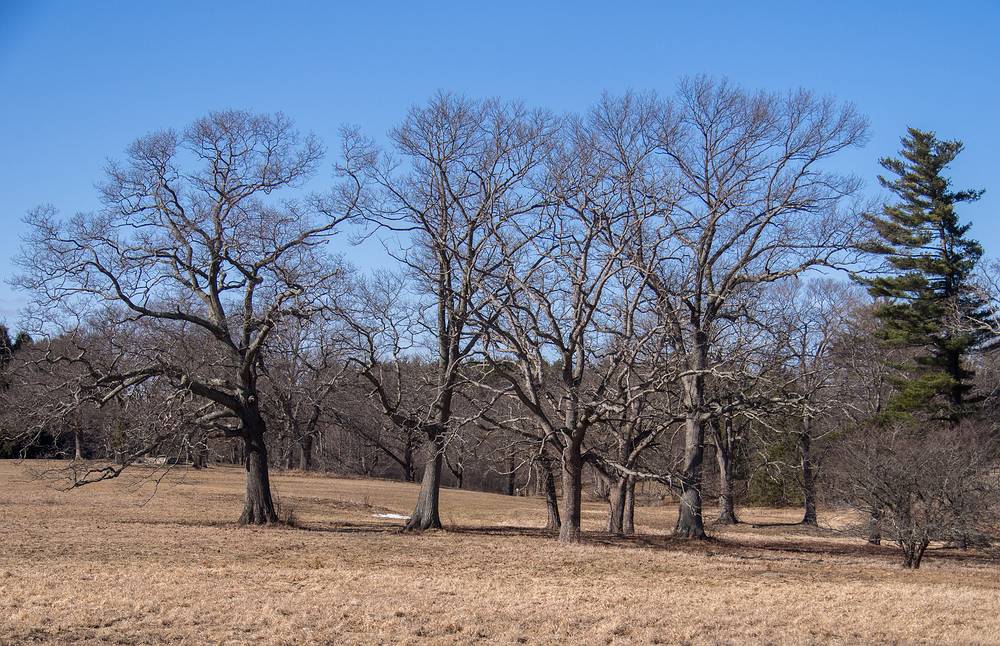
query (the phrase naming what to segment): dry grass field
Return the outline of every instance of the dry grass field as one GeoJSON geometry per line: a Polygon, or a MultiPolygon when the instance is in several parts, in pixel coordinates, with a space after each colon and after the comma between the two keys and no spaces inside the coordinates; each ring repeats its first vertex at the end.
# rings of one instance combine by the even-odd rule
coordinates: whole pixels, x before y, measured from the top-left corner
{"type": "MultiPolygon", "coordinates": [[[[658,643],[922,643],[1000,643],[1000,569],[996,563],[942,550],[931,551],[921,571],[902,571],[891,547],[871,548],[836,532],[785,526],[714,528],[715,541],[691,544],[666,538],[674,517],[671,507],[638,508],[639,539],[615,539],[599,533],[606,510],[595,502],[585,508],[586,543],[566,548],[536,528],[545,521],[542,500],[446,490],[441,513],[450,530],[419,535],[399,534],[400,520],[377,518],[380,513],[407,513],[418,491],[414,485],[291,474],[274,477],[275,489],[286,511],[292,507],[298,528],[241,529],[232,523],[240,511],[243,473],[238,468],[213,468],[202,472],[179,468],[154,487],[132,477],[64,493],[32,477],[29,463],[0,462],[0,643],[279,643],[658,643]]],[[[794,521],[798,511],[744,511],[744,520],[759,524],[794,521]]]]}

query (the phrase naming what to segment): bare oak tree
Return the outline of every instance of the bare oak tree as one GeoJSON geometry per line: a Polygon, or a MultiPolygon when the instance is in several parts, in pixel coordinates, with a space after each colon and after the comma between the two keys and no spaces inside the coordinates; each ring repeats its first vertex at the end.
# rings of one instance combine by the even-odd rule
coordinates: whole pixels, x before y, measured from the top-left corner
{"type": "MultiPolygon", "coordinates": [[[[188,393],[202,402],[196,422],[244,442],[247,477],[242,523],[263,524],[277,521],[268,478],[267,427],[262,410],[259,380],[266,347],[279,323],[290,317],[309,317],[325,306],[330,282],[342,270],[323,256],[322,244],[349,214],[331,215],[316,201],[277,200],[277,193],[298,186],[312,174],[323,154],[315,138],[300,135],[285,116],[229,111],[209,114],[180,132],[166,130],[143,137],[129,147],[125,163],[109,163],[100,191],[103,208],[61,221],[51,207],[39,208],[28,217],[29,230],[20,259],[19,285],[30,292],[35,313],[50,332],[83,329],[97,312],[108,318],[110,327],[130,331],[130,344],[118,344],[98,360],[84,348],[54,359],[86,365],[87,378],[82,385],[91,400],[103,406],[130,390],[148,387],[153,381],[179,393],[188,393]]],[[[130,462],[127,455],[122,465],[101,472],[112,478],[130,462]]]]}
{"type": "Polygon", "coordinates": [[[441,527],[438,502],[445,443],[458,426],[452,423],[454,400],[463,383],[462,367],[480,339],[470,324],[483,297],[480,270],[498,261],[496,246],[490,233],[497,223],[533,208],[533,195],[523,187],[544,157],[552,121],[545,113],[529,111],[520,105],[494,101],[474,101],[442,94],[411,110],[404,122],[390,133],[395,155],[381,151],[355,131],[347,131],[346,155],[339,168],[345,180],[361,190],[360,212],[376,231],[392,234],[385,246],[405,270],[404,296],[413,302],[417,313],[408,317],[405,330],[401,321],[387,321],[382,313],[369,311],[368,320],[358,326],[363,338],[361,372],[370,381],[377,400],[395,425],[415,429],[425,436],[425,464],[418,501],[406,528],[417,530],[441,527]],[[390,397],[383,381],[385,356],[399,362],[403,352],[428,351],[437,365],[421,389],[428,395],[415,405],[390,397]],[[400,339],[409,339],[407,348],[394,347],[400,339]]]}
{"type": "Polygon", "coordinates": [[[654,268],[646,277],[659,303],[665,324],[673,329],[677,352],[684,357],[686,375],[682,378],[686,427],[683,485],[676,534],[695,538],[705,536],[702,518],[702,476],[706,422],[714,415],[706,391],[706,378],[712,371],[710,360],[717,325],[740,313],[733,311],[734,295],[753,286],[802,273],[812,267],[839,264],[853,244],[858,220],[848,200],[859,190],[859,180],[832,172],[822,166],[832,155],[865,142],[866,124],[853,108],[800,91],[784,94],[752,93],[725,82],[699,77],[682,83],[675,99],[663,110],[657,151],[671,161],[670,193],[678,196],[670,209],[660,215],[659,236],[648,236],[632,250],[638,266],[654,268]]]}

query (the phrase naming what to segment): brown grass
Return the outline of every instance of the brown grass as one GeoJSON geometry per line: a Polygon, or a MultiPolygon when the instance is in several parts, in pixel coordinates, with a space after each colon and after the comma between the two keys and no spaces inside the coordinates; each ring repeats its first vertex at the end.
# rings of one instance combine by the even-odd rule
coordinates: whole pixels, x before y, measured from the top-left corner
{"type": "MultiPolygon", "coordinates": [[[[604,521],[604,506],[594,503],[585,507],[586,544],[565,548],[536,527],[544,523],[543,501],[450,490],[443,493],[442,516],[451,531],[414,535],[397,533],[400,522],[372,517],[383,511],[407,513],[417,494],[415,485],[288,474],[273,478],[285,511],[291,508],[300,528],[240,529],[233,523],[240,510],[243,473],[235,468],[172,471],[151,499],[152,484],[129,477],[64,494],[31,477],[28,464],[0,463],[0,642],[103,643],[467,643],[477,641],[508,643],[778,643],[851,642],[1000,643],[1000,571],[994,563],[937,549],[916,573],[901,570],[891,547],[871,548],[837,533],[789,526],[713,528],[718,540],[706,543],[678,542],[665,536],[674,519],[671,506],[638,509],[639,539],[622,540],[596,533],[604,521]]],[[[794,521],[796,510],[760,510],[743,514],[754,523],[794,521]]]]}

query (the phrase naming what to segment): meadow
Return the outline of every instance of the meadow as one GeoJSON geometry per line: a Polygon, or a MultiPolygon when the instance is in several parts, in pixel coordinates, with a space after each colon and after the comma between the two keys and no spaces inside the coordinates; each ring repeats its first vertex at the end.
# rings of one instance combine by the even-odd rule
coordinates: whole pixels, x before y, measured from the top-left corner
{"type": "Polygon", "coordinates": [[[242,528],[235,525],[242,501],[244,472],[229,466],[197,471],[178,466],[156,482],[139,470],[114,481],[62,492],[56,482],[38,477],[38,471],[55,463],[0,461],[0,643],[213,644],[274,643],[795,643],[835,642],[854,643],[1000,643],[1000,569],[997,562],[973,554],[933,548],[919,571],[903,571],[894,546],[873,547],[841,530],[850,519],[836,510],[822,509],[820,530],[791,525],[801,513],[793,509],[742,509],[743,525],[709,528],[713,541],[685,541],[668,537],[676,517],[674,505],[641,506],[636,511],[637,537],[619,538],[602,533],[607,507],[599,501],[584,504],[584,544],[565,547],[544,530],[544,500],[446,489],[441,495],[445,530],[410,535],[399,530],[417,495],[416,485],[376,480],[343,479],[303,473],[277,473],[272,480],[283,514],[294,526],[242,528]]]}

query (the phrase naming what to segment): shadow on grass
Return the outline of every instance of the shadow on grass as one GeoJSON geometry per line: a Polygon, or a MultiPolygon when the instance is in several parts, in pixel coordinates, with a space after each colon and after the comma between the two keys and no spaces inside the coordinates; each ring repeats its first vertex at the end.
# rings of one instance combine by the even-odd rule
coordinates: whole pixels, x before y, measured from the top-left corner
{"type": "MultiPolygon", "coordinates": [[[[612,548],[665,550],[752,560],[821,560],[825,557],[850,557],[894,564],[901,558],[894,544],[872,545],[860,540],[856,542],[782,539],[745,541],[731,536],[694,540],[666,534],[641,534],[629,536],[619,536],[602,532],[583,532],[580,544],[612,548]]],[[[558,531],[543,528],[505,525],[491,526],[456,525],[428,532],[406,532],[401,525],[390,525],[379,523],[337,523],[326,525],[303,526],[302,530],[346,534],[380,534],[393,533],[419,536],[423,533],[491,537],[507,537],[557,541],[558,531]]],[[[984,553],[940,547],[928,549],[927,558],[956,562],[995,564],[1000,559],[984,553]]]]}
{"type": "MultiPolygon", "coordinates": [[[[603,532],[583,532],[579,544],[622,549],[648,549],[700,554],[710,557],[725,556],[745,560],[791,560],[816,561],[828,557],[850,557],[894,564],[899,561],[900,555],[894,544],[886,542],[882,546],[872,545],[860,539],[856,542],[816,540],[816,533],[825,532],[829,535],[840,535],[835,531],[807,526],[811,540],[797,540],[793,537],[766,539],[740,540],[739,535],[711,536],[702,541],[665,534],[643,534],[620,536],[603,532]]],[[[307,523],[290,526],[281,524],[251,529],[296,531],[360,536],[395,534],[414,536],[441,534],[466,536],[522,538],[555,542],[559,531],[542,528],[508,525],[485,526],[469,525],[451,525],[441,530],[406,531],[402,524],[378,522],[349,522],[307,523]]],[[[1000,558],[980,552],[944,547],[931,547],[925,558],[960,563],[998,564],[1000,558]]],[[[144,520],[117,521],[129,524],[166,524],[191,527],[238,528],[236,522],[223,520],[208,521],[144,520]]],[[[772,523],[766,527],[803,526],[799,524],[772,523]]]]}

